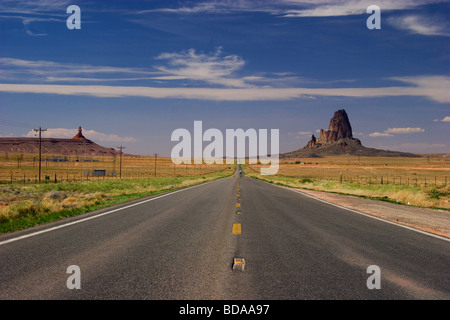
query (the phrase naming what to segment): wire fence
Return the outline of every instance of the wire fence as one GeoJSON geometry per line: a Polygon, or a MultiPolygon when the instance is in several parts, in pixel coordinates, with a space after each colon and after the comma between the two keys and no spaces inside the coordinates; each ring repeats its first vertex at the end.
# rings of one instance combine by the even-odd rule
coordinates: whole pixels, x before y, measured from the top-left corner
{"type": "MultiPolygon", "coordinates": [[[[132,179],[148,179],[158,177],[172,177],[195,176],[206,175],[227,170],[231,168],[230,166],[187,165],[178,165],[171,167],[151,168],[137,170],[136,168],[129,170],[124,170],[120,172],[108,170],[84,170],[76,172],[72,171],[64,171],[60,172],[48,171],[41,172],[41,183],[60,183],[73,182],[92,181],[109,180],[132,179]]],[[[6,172],[3,170],[0,174],[0,184],[32,184],[39,183],[39,176],[36,170],[24,172],[17,171],[13,172],[6,172]]]]}
{"type": "MultiPolygon", "coordinates": [[[[281,170],[276,176],[299,179],[299,181],[304,183],[316,181],[324,181],[346,183],[351,183],[363,185],[403,185],[408,186],[429,187],[433,186],[438,187],[446,187],[450,177],[439,175],[432,175],[424,176],[426,175],[416,176],[414,173],[409,176],[403,175],[404,176],[393,175],[358,175],[344,174],[338,171],[335,176],[324,176],[320,174],[320,169],[318,169],[318,174],[316,177],[309,172],[304,175],[300,173],[294,175],[290,174],[283,174],[281,170]]],[[[259,173],[259,169],[248,164],[248,168],[254,172],[259,173]]]]}

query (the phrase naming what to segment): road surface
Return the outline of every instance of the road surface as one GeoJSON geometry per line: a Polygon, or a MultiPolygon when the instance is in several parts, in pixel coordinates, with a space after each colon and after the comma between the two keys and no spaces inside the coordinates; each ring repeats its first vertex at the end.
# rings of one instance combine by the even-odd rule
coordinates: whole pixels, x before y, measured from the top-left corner
{"type": "Polygon", "coordinates": [[[450,241],[421,233],[375,219],[316,200],[294,191],[240,175],[238,170],[232,177],[129,203],[0,237],[0,299],[92,299],[213,300],[368,299],[450,299],[450,241]],[[68,266],[79,266],[79,289],[68,289],[68,278],[77,273],[67,272],[68,266]],[[368,272],[368,267],[374,265],[379,268],[379,273],[368,272]],[[378,283],[380,288],[368,289],[368,278],[370,283],[378,283]]]}

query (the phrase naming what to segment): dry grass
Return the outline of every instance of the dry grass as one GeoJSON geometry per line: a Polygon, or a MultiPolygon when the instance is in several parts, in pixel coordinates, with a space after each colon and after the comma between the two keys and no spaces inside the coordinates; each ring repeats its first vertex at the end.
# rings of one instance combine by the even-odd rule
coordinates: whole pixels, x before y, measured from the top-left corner
{"type": "Polygon", "coordinates": [[[450,209],[450,190],[447,179],[450,178],[450,159],[442,156],[434,156],[419,158],[385,158],[365,157],[337,156],[315,159],[282,159],[278,174],[273,176],[261,176],[259,173],[261,165],[248,165],[244,167],[247,174],[270,182],[286,185],[291,187],[348,194],[423,207],[450,209]]]}
{"type": "Polygon", "coordinates": [[[119,179],[119,163],[112,157],[94,157],[95,162],[80,162],[73,158],[66,162],[48,162],[42,165],[42,177],[49,176],[53,177],[37,184],[37,164],[33,161],[34,155],[25,155],[21,158],[20,165],[14,160],[15,156],[10,154],[7,159],[0,160],[0,230],[3,224],[11,224],[11,220],[24,219],[32,220],[59,212],[89,209],[117,203],[130,200],[159,192],[181,188],[212,180],[229,175],[236,169],[234,165],[174,165],[170,158],[157,158],[155,178],[155,157],[123,157],[122,166],[122,179],[119,179]],[[108,177],[84,177],[84,172],[96,169],[105,169],[108,177]],[[109,174],[114,171],[118,174],[114,177],[109,174]],[[54,178],[55,174],[57,178],[55,182],[54,178]],[[11,173],[13,177],[11,182],[11,173]]]}
{"type": "MultiPolygon", "coordinates": [[[[230,165],[209,165],[205,164],[177,165],[173,164],[171,158],[156,157],[156,171],[155,168],[155,158],[152,156],[123,156],[122,161],[122,168],[120,168],[120,157],[116,156],[69,156],[54,154],[50,155],[43,155],[41,165],[42,170],[40,179],[44,182],[55,182],[55,177],[57,182],[68,181],[72,182],[77,181],[81,181],[105,179],[118,179],[121,173],[122,179],[146,178],[157,177],[176,177],[197,176],[227,169],[230,165]],[[93,170],[100,169],[106,170],[106,177],[96,177],[92,176],[93,170]],[[45,161],[56,157],[67,158],[66,162],[45,161]],[[89,176],[85,175],[89,172],[89,176]]],[[[0,183],[36,183],[38,180],[38,159],[35,154],[4,154],[0,156],[0,183]]]]}

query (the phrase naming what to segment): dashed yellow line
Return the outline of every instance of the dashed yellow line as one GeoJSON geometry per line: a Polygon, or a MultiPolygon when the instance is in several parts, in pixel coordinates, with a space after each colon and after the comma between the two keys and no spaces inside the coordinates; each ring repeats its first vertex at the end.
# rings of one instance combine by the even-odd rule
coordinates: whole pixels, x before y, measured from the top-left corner
{"type": "Polygon", "coordinates": [[[240,203],[236,203],[236,207],[241,207],[241,204],[240,203]]]}
{"type": "Polygon", "coordinates": [[[235,234],[241,234],[241,223],[235,223],[233,224],[232,233],[235,234]]]}

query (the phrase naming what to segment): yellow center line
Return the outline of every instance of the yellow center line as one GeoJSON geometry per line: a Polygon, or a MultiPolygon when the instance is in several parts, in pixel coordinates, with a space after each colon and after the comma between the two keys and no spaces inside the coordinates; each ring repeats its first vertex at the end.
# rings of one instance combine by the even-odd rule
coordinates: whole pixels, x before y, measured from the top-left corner
{"type": "Polygon", "coordinates": [[[233,224],[232,233],[235,234],[241,234],[241,223],[235,223],[233,224]]]}
{"type": "Polygon", "coordinates": [[[242,205],[240,203],[236,203],[236,207],[240,207],[242,205]]]}

